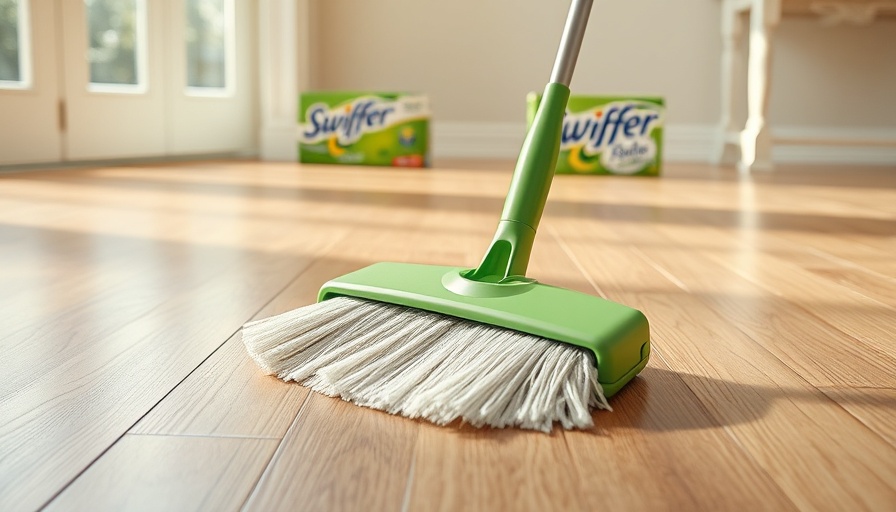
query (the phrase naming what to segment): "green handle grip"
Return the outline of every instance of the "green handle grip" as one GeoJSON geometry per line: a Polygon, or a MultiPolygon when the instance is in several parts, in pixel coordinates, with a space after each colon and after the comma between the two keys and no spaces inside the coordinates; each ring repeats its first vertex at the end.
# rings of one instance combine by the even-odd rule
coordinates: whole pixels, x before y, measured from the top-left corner
{"type": "Polygon", "coordinates": [[[480,266],[464,275],[469,279],[488,282],[499,282],[524,276],[527,268],[537,228],[547,199],[554,173],[560,146],[563,120],[570,91],[567,86],[559,83],[549,83],[546,87],[543,97],[522,147],[514,172],[502,215],[496,234],[480,266]]]}

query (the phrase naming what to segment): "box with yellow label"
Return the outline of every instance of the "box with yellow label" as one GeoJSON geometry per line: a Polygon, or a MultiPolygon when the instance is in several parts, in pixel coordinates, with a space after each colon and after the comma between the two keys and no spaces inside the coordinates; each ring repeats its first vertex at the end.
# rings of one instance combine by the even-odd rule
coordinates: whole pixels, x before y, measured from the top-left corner
{"type": "Polygon", "coordinates": [[[344,164],[384,166],[427,167],[429,162],[429,108],[426,96],[399,93],[350,92],[307,92],[300,95],[299,122],[300,126],[299,147],[299,160],[304,163],[344,164]]]}
{"type": "MultiPolygon", "coordinates": [[[[572,95],[569,100],[562,130],[560,153],[556,168],[557,174],[600,174],[660,176],[662,164],[663,128],[665,111],[663,99],[658,97],[589,96],[572,95]]],[[[531,92],[527,99],[528,120],[530,125],[538,108],[541,94],[531,92]]]]}

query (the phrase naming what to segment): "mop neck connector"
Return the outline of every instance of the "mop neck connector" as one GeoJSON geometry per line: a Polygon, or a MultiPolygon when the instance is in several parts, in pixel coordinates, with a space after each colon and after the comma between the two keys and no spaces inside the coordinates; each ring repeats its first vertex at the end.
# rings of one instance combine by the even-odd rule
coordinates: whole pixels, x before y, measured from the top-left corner
{"type": "Polygon", "coordinates": [[[518,283],[525,275],[537,229],[540,221],[553,177],[560,146],[563,120],[570,92],[568,87],[559,83],[548,83],[538,110],[524,142],[513,175],[501,218],[495,236],[480,265],[464,274],[465,278],[475,281],[491,283],[518,283]]]}

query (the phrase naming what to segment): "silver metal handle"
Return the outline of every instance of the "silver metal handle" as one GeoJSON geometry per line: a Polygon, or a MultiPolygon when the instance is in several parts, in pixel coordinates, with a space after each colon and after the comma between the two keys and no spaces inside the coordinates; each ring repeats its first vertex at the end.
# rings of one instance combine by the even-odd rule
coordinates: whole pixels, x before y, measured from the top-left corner
{"type": "Polygon", "coordinates": [[[560,45],[551,76],[551,82],[562,84],[569,87],[584,36],[586,27],[593,2],[593,0],[572,0],[561,40],[560,45]]]}

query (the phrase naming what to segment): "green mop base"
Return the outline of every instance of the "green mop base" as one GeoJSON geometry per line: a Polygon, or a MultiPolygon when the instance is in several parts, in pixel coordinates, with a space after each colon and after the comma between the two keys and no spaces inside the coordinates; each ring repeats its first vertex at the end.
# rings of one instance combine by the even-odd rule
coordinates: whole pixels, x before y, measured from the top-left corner
{"type": "Polygon", "coordinates": [[[650,351],[648,320],[640,311],[617,303],[582,293],[521,279],[506,283],[484,283],[468,280],[461,275],[466,269],[454,267],[398,263],[377,263],[327,282],[319,292],[319,301],[341,296],[355,297],[416,308],[510,329],[578,346],[590,350],[595,356],[600,383],[607,397],[614,395],[646,366],[650,351]]]}

